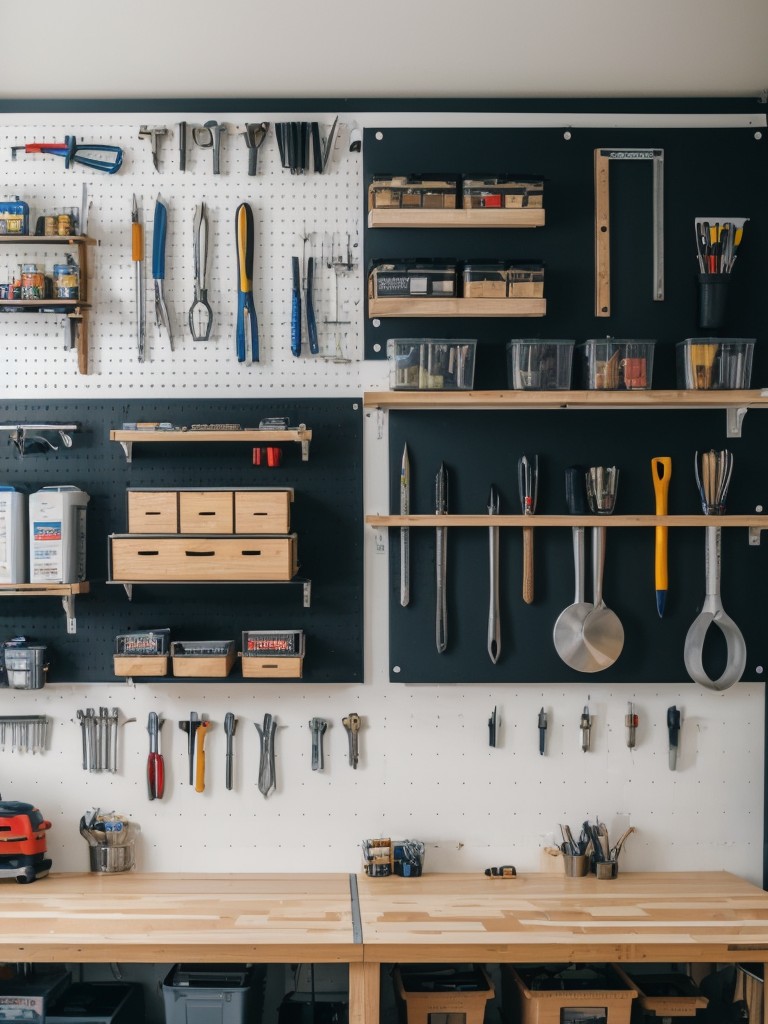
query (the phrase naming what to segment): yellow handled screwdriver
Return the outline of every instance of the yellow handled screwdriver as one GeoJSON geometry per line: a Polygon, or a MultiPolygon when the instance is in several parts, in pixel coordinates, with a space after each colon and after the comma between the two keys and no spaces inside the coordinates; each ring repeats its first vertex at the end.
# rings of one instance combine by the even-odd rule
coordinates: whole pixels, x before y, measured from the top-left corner
{"type": "MultiPolygon", "coordinates": [[[[665,608],[668,588],[668,527],[658,525],[655,529],[655,575],[656,601],[659,617],[663,617],[665,608]]],[[[672,461],[670,457],[656,457],[651,460],[651,465],[655,496],[655,509],[656,515],[668,515],[668,494],[672,468],[672,461]]]]}
{"type": "Polygon", "coordinates": [[[139,219],[139,214],[137,200],[134,193],[132,208],[132,229],[131,233],[132,245],[132,259],[135,265],[136,313],[136,323],[138,347],[138,362],[145,362],[146,320],[143,263],[144,257],[144,247],[143,226],[139,219]]]}

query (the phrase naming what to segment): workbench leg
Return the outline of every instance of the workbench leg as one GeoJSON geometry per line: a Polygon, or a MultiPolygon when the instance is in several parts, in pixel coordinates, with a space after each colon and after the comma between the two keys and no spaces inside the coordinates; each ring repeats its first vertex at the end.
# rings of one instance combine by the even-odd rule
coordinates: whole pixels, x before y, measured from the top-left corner
{"type": "Polygon", "coordinates": [[[380,1011],[380,965],[376,963],[350,963],[349,968],[349,1024],[378,1024],[380,1011]]]}

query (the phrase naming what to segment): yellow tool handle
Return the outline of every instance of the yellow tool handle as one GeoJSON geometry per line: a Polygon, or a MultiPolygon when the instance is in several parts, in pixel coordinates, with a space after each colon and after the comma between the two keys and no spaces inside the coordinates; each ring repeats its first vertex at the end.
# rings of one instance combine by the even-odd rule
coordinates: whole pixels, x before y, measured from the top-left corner
{"type": "Polygon", "coordinates": [[[202,721],[195,732],[195,780],[194,787],[196,792],[203,792],[205,788],[205,753],[204,746],[206,734],[211,724],[209,721],[202,721]]]}
{"type": "Polygon", "coordinates": [[[143,232],[143,226],[139,223],[133,221],[132,226],[132,260],[136,262],[143,261],[144,255],[143,232]]]}
{"type": "Polygon", "coordinates": [[[239,285],[239,291],[243,293],[252,291],[252,280],[249,275],[250,263],[253,257],[252,248],[249,253],[248,236],[249,231],[248,216],[249,211],[245,204],[241,204],[237,212],[236,232],[237,242],[239,285]]]}
{"type": "MultiPolygon", "coordinates": [[[[655,496],[655,511],[657,515],[668,515],[668,494],[672,468],[672,461],[670,457],[656,457],[651,460],[651,465],[655,496]]],[[[664,526],[657,526],[655,532],[655,590],[668,590],[668,528],[664,526]]]]}

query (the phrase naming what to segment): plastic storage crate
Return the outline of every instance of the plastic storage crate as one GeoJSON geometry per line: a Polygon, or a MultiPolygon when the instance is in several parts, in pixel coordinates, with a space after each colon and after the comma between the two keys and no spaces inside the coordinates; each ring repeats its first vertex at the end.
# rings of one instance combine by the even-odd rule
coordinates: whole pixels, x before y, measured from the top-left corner
{"type": "Polygon", "coordinates": [[[394,984],[402,1008],[404,1004],[407,1024],[444,1024],[445,1017],[450,1014],[465,1014],[465,1024],[483,1024],[487,1002],[494,997],[493,983],[481,965],[423,965],[413,966],[397,965],[394,970],[394,984]]]}
{"type": "Polygon", "coordinates": [[[522,966],[502,965],[502,1016],[507,1024],[617,1024],[630,1024],[633,1001],[638,994],[611,965],[591,964],[539,964],[522,966]]]}
{"type": "Polygon", "coordinates": [[[45,1017],[46,1024],[137,1024],[144,1019],[144,1001],[142,985],[122,982],[105,982],[79,983],[73,984],[60,996],[55,999],[45,1017]]]}
{"type": "Polygon", "coordinates": [[[234,964],[177,964],[172,967],[163,984],[163,992],[166,1024],[256,1024],[261,1011],[265,974],[264,965],[234,964]]]}

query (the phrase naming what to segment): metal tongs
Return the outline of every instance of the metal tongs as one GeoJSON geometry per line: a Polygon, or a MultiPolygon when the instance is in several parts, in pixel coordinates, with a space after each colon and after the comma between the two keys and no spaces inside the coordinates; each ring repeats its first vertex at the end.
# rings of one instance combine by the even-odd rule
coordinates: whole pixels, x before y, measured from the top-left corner
{"type": "Polygon", "coordinates": [[[262,795],[266,798],[271,791],[276,788],[276,783],[274,753],[274,740],[276,728],[276,722],[272,715],[266,713],[263,720],[263,726],[255,723],[260,738],[260,759],[258,781],[258,788],[262,795]]]}
{"type": "Polygon", "coordinates": [[[213,321],[212,309],[207,299],[207,279],[209,259],[209,230],[208,215],[204,201],[196,206],[193,225],[194,251],[195,297],[189,312],[189,326],[194,341],[206,341],[210,338],[213,321]]]}
{"type": "MultiPolygon", "coordinates": [[[[534,455],[531,460],[524,454],[518,461],[518,471],[519,493],[523,515],[527,516],[535,513],[537,501],[538,479],[538,455],[534,455]]],[[[529,527],[523,527],[523,580],[522,595],[525,603],[532,604],[534,597],[534,560],[533,529],[529,527]]]]}
{"type": "MultiPolygon", "coordinates": [[[[684,660],[686,669],[693,680],[706,688],[718,691],[726,690],[740,679],[746,666],[746,645],[742,634],[737,625],[724,611],[720,594],[721,528],[712,526],[705,529],[705,560],[706,594],[701,611],[688,630],[684,646],[684,660]],[[718,679],[711,679],[703,667],[703,651],[706,634],[712,623],[720,629],[725,640],[727,653],[726,667],[718,679]]],[[[720,452],[711,451],[701,455],[699,469],[699,452],[695,457],[695,477],[700,492],[703,511],[708,515],[722,515],[725,510],[725,500],[732,473],[733,454],[725,450],[720,452]]]]}

